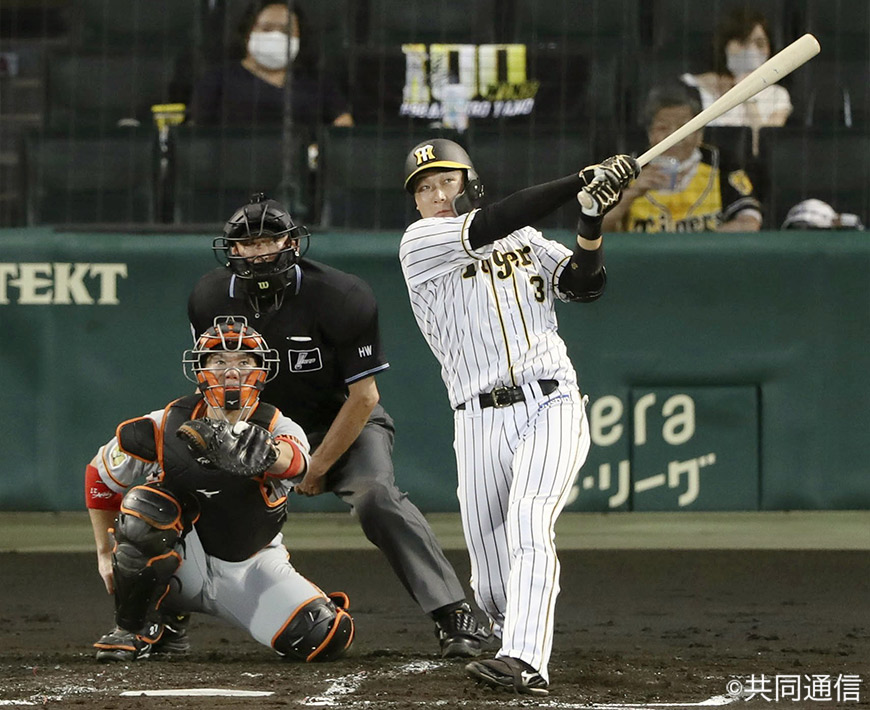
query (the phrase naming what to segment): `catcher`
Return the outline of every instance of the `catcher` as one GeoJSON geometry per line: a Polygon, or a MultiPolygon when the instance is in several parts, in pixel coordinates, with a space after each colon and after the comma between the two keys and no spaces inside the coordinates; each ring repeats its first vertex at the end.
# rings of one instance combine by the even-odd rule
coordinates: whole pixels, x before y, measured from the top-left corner
{"type": "Polygon", "coordinates": [[[115,437],[100,449],[86,470],[86,499],[96,541],[99,572],[115,602],[115,628],[97,641],[97,660],[130,662],[158,653],[175,653],[188,651],[187,623],[191,612],[208,613],[247,630],[254,639],[286,657],[306,661],[334,659],[353,643],[354,625],[344,593],[327,595],[293,568],[282,540],[287,495],[308,469],[309,443],[300,426],[258,398],[265,382],[277,374],[278,355],[242,317],[219,316],[183,357],[185,376],[198,385],[198,392],[173,401],[163,409],[119,424],[115,437]]]}

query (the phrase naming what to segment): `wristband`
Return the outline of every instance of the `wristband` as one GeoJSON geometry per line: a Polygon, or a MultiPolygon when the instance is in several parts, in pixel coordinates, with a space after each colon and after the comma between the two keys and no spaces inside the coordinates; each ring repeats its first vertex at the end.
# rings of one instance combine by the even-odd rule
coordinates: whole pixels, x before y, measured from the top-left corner
{"type": "Polygon", "coordinates": [[[586,251],[594,251],[600,248],[602,243],[602,237],[600,236],[594,239],[588,239],[577,234],[577,245],[582,249],[586,251]]]}
{"type": "Polygon", "coordinates": [[[268,477],[285,479],[294,477],[305,471],[306,465],[306,460],[297,442],[292,437],[286,436],[277,436],[276,442],[280,441],[289,445],[293,454],[290,462],[284,471],[277,473],[267,473],[268,477]]]}

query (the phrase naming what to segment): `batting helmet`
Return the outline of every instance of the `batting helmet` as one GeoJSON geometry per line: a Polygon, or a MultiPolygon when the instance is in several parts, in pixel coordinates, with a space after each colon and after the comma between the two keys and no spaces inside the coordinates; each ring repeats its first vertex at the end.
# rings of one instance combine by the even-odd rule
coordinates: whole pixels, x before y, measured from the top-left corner
{"type": "Polygon", "coordinates": [[[301,243],[304,238],[306,247],[310,233],[304,225],[297,225],[287,211],[276,201],[268,198],[262,193],[257,193],[252,196],[250,203],[237,210],[224,227],[223,236],[213,239],[213,249],[219,261],[233,271],[241,280],[250,295],[261,297],[275,295],[297,281],[296,265],[302,252],[301,243]],[[237,243],[253,240],[262,237],[278,240],[288,237],[282,246],[273,253],[254,259],[241,256],[235,247],[237,243]]]}
{"type": "Polygon", "coordinates": [[[447,139],[432,139],[419,144],[410,151],[405,162],[405,178],[404,187],[409,193],[414,194],[414,179],[424,171],[431,169],[440,169],[445,170],[460,169],[466,172],[465,190],[454,198],[453,205],[457,215],[466,213],[475,208],[484,194],[484,188],[467,153],[459,144],[447,139]]]}
{"type": "Polygon", "coordinates": [[[183,366],[185,377],[196,384],[209,405],[219,410],[241,409],[246,416],[257,402],[265,383],[277,376],[280,360],[277,350],[269,348],[262,336],[248,325],[245,317],[231,316],[219,316],[214,319],[214,325],[200,335],[193,348],[185,351],[183,355],[183,366]],[[233,353],[248,352],[256,357],[257,368],[236,368],[217,365],[208,367],[209,355],[221,353],[233,353]],[[227,385],[226,374],[233,370],[237,372],[238,384],[227,385]]]}

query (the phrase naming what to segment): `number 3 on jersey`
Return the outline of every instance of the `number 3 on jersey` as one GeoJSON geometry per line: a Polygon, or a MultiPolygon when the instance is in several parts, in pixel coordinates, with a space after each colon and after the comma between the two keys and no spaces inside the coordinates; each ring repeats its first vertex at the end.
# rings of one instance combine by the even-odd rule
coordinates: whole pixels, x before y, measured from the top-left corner
{"type": "Polygon", "coordinates": [[[544,279],[540,276],[537,275],[530,277],[529,281],[535,289],[534,293],[536,301],[540,302],[544,302],[545,298],[544,283],[544,279]]]}
{"type": "MultiPolygon", "coordinates": [[[[498,278],[503,280],[511,277],[514,272],[514,265],[521,267],[534,265],[529,256],[531,247],[525,246],[516,251],[501,252],[497,250],[493,250],[491,259],[481,260],[479,269],[486,274],[494,273],[498,278]]],[[[544,279],[539,275],[530,276],[529,281],[534,288],[535,299],[539,302],[544,302],[545,298],[544,285],[544,279]]],[[[462,278],[473,278],[477,272],[477,267],[476,263],[470,263],[462,273],[462,278]]]]}

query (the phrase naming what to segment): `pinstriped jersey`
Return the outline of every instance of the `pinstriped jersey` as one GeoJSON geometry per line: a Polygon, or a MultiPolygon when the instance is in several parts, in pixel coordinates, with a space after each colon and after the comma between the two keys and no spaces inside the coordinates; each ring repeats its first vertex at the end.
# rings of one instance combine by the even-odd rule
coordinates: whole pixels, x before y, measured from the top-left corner
{"type": "Polygon", "coordinates": [[[414,314],[421,331],[439,362],[451,405],[456,406],[498,386],[516,386],[542,379],[554,379],[576,387],[577,379],[564,342],[557,332],[555,299],[568,300],[557,288],[558,279],[572,252],[560,243],[547,239],[537,230],[527,226],[476,250],[470,245],[468,231],[477,210],[457,217],[421,219],[408,227],[400,243],[400,260],[414,314]]]}

